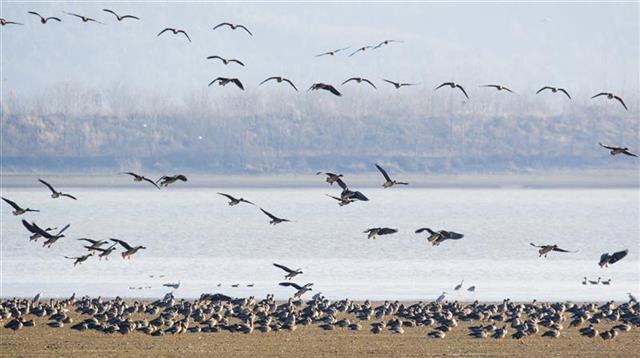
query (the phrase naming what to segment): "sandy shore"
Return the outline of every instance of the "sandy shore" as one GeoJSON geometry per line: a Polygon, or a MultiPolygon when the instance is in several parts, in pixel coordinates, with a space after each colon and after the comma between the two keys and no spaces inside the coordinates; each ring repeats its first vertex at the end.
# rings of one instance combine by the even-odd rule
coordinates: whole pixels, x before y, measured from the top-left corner
{"type": "MultiPolygon", "coordinates": [[[[59,356],[63,357],[100,356],[201,356],[258,357],[266,356],[285,357],[381,356],[392,357],[455,356],[559,356],[629,357],[635,356],[640,349],[640,330],[634,328],[628,332],[622,332],[613,340],[605,341],[598,337],[594,339],[582,337],[576,328],[565,328],[559,338],[547,338],[540,335],[517,340],[507,337],[503,339],[475,339],[467,336],[467,327],[474,324],[462,323],[442,339],[429,338],[427,334],[432,328],[422,327],[406,328],[404,334],[393,334],[386,330],[378,335],[371,334],[368,323],[359,331],[351,331],[341,328],[327,332],[316,326],[299,327],[295,332],[284,331],[263,333],[255,331],[250,334],[224,332],[214,333],[187,333],[157,337],[135,332],[126,335],[100,333],[93,331],[78,332],[69,328],[72,324],[68,324],[61,328],[51,328],[46,325],[47,318],[35,318],[36,326],[15,331],[0,327],[0,351],[2,356],[59,356]]],[[[612,327],[612,322],[604,322],[596,326],[601,329],[612,327]]],[[[76,323],[84,318],[76,313],[69,313],[76,323]]]]}

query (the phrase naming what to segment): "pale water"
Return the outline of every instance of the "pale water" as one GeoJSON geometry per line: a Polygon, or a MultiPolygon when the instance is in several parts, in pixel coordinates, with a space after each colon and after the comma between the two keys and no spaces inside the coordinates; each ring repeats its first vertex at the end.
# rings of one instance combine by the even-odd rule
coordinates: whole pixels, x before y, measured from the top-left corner
{"type": "Polygon", "coordinates": [[[291,219],[295,222],[272,226],[258,208],[245,204],[232,207],[211,188],[186,188],[179,183],[167,190],[159,191],[143,184],[135,188],[62,188],[80,198],[77,202],[67,199],[51,199],[45,187],[22,188],[4,187],[2,195],[42,212],[13,217],[9,206],[2,202],[1,291],[2,297],[31,296],[40,291],[45,296],[91,295],[141,297],[158,297],[170,291],[162,283],[181,281],[181,287],[173,293],[178,297],[195,297],[204,292],[220,292],[234,296],[274,294],[283,300],[295,290],[276,285],[283,280],[283,272],[270,264],[276,262],[305,271],[293,281],[302,284],[312,281],[314,290],[332,298],[422,300],[433,300],[443,291],[449,292],[449,299],[472,300],[498,300],[508,297],[515,300],[624,300],[628,291],[638,296],[640,271],[638,257],[639,233],[639,206],[638,189],[461,189],[362,188],[370,200],[341,207],[324,193],[336,195],[340,192],[334,187],[289,189],[225,188],[224,192],[251,200],[278,216],[291,219]],[[114,237],[149,248],[124,261],[116,251],[107,262],[92,258],[77,267],[63,256],[78,256],[85,253],[79,237],[102,239],[114,237]],[[66,235],[51,248],[42,248],[42,242],[29,242],[28,233],[21,223],[22,218],[34,221],[42,227],[71,225],[66,235]],[[463,240],[445,242],[435,248],[413,230],[423,226],[465,233],[463,240]],[[628,257],[606,269],[601,269],[597,264],[600,254],[629,248],[628,257]],[[574,254],[553,252],[547,258],[538,258],[537,249],[529,246],[529,242],[556,244],[565,249],[580,251],[574,254]],[[399,233],[369,241],[361,231],[376,226],[387,226],[399,229],[399,233]],[[581,284],[583,276],[613,280],[610,286],[581,284]],[[455,292],[452,288],[464,279],[463,291],[455,292]],[[476,293],[465,291],[471,284],[476,286],[476,293]]]}

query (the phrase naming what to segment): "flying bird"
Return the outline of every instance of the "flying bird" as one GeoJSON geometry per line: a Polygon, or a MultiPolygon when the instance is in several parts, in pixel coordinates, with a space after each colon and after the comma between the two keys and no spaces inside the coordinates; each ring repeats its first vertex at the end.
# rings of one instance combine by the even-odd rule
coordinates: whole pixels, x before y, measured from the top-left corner
{"type": "Polygon", "coordinates": [[[133,176],[134,183],[135,182],[140,182],[145,181],[150,183],[156,187],[156,188],[160,189],[160,187],[152,180],[142,175],[139,175],[135,173],[131,172],[124,172],[120,174],[127,174],[133,176]]]}
{"type": "Polygon", "coordinates": [[[184,34],[190,43],[191,41],[191,40],[187,33],[183,30],[172,28],[166,28],[162,30],[162,31],[158,33],[158,37],[167,31],[169,31],[176,35],[180,33],[184,34]]]}
{"type": "Polygon", "coordinates": [[[70,199],[77,200],[77,198],[69,194],[68,194],[61,192],[56,191],[50,184],[41,179],[38,179],[38,181],[45,185],[51,190],[52,194],[51,193],[51,198],[55,198],[54,199],[62,196],[72,198],[70,199]]]}
{"type": "Polygon", "coordinates": [[[375,239],[378,237],[377,236],[393,234],[398,232],[398,230],[396,229],[385,227],[379,227],[375,228],[370,228],[362,232],[368,234],[368,239],[375,239]]]}
{"type": "Polygon", "coordinates": [[[16,22],[7,20],[3,18],[0,18],[0,26],[3,26],[11,24],[18,25],[25,25],[22,23],[16,22]]]}
{"type": "Polygon", "coordinates": [[[279,283],[280,286],[289,287],[294,287],[297,291],[294,295],[295,298],[299,298],[307,292],[312,290],[311,286],[313,286],[313,283],[308,283],[303,286],[299,286],[298,284],[291,282],[283,282],[279,283]]]}
{"type": "Polygon", "coordinates": [[[315,57],[319,57],[327,55],[333,56],[337,53],[345,50],[351,48],[349,47],[344,47],[339,49],[327,52],[322,53],[317,55],[315,55],[315,57]]]}
{"type": "Polygon", "coordinates": [[[39,17],[42,24],[46,24],[49,20],[55,20],[59,22],[63,21],[60,18],[56,17],[46,17],[46,18],[42,16],[38,13],[33,11],[28,11],[29,14],[31,14],[35,15],[39,17]]]}
{"type": "Polygon", "coordinates": [[[373,47],[373,49],[377,49],[383,46],[383,45],[387,45],[394,42],[398,43],[402,43],[404,41],[396,40],[386,40],[379,43],[379,44],[373,47]]]}
{"type": "Polygon", "coordinates": [[[368,201],[369,199],[363,194],[359,191],[353,191],[348,187],[344,181],[339,178],[335,182],[343,189],[340,196],[343,202],[352,202],[356,200],[364,201],[368,201]]]}
{"type": "Polygon", "coordinates": [[[454,89],[456,88],[460,89],[466,98],[469,99],[469,97],[467,93],[463,87],[459,84],[457,84],[453,82],[447,82],[443,83],[437,87],[436,87],[434,91],[446,86],[450,87],[454,89]]]}
{"type": "Polygon", "coordinates": [[[23,226],[34,235],[30,238],[37,241],[37,238],[42,237],[46,239],[43,245],[50,247],[59,239],[65,237],[64,232],[71,226],[68,224],[60,230],[59,230],[57,234],[51,234],[47,231],[53,231],[51,230],[44,230],[34,223],[35,222],[30,223],[25,220],[22,220],[23,226]],[[38,237],[34,238],[35,234],[38,237]]]}
{"type": "Polygon", "coordinates": [[[320,89],[328,91],[337,96],[342,96],[342,94],[331,85],[322,83],[314,83],[309,89],[308,91],[314,90],[320,90],[320,89]]]}
{"type": "Polygon", "coordinates": [[[2,197],[2,201],[3,200],[7,203],[12,206],[14,210],[12,212],[14,216],[17,216],[22,215],[28,212],[39,212],[39,210],[36,210],[28,208],[25,209],[19,206],[18,204],[11,200],[2,197]]]}
{"type": "Polygon", "coordinates": [[[552,91],[552,93],[557,93],[558,91],[564,93],[570,100],[571,98],[570,94],[565,90],[565,89],[557,87],[556,87],[547,86],[543,87],[536,92],[536,94],[538,94],[543,91],[548,89],[552,91]]]}
{"type": "Polygon", "coordinates": [[[350,57],[356,54],[357,53],[362,51],[362,52],[367,50],[368,49],[373,48],[373,46],[365,46],[358,48],[356,51],[352,52],[349,56],[350,57]]]}
{"type": "Polygon", "coordinates": [[[277,82],[278,83],[285,82],[287,83],[297,91],[299,91],[298,90],[294,84],[288,79],[283,77],[277,76],[273,76],[266,79],[259,84],[259,86],[271,80],[276,80],[277,82]]]}
{"type": "Polygon", "coordinates": [[[327,194],[324,194],[327,196],[333,199],[338,201],[338,205],[340,206],[344,206],[354,202],[355,200],[351,198],[347,197],[338,197],[327,194]]]}
{"type": "Polygon", "coordinates": [[[81,238],[76,240],[81,241],[85,241],[90,243],[92,245],[88,246],[86,246],[84,247],[91,251],[99,248],[103,245],[109,242],[105,240],[95,240],[87,238],[81,238]]]}
{"type": "Polygon", "coordinates": [[[420,228],[415,231],[416,235],[417,234],[427,231],[430,235],[426,240],[434,246],[439,246],[443,242],[447,240],[457,240],[462,239],[465,235],[451,231],[440,230],[436,232],[428,228],[420,228]]]}
{"type": "Polygon", "coordinates": [[[108,261],[108,257],[112,252],[116,250],[116,247],[117,243],[113,243],[112,245],[105,249],[100,247],[90,248],[90,246],[83,246],[86,248],[90,250],[91,251],[99,251],[100,253],[98,256],[100,261],[103,258],[108,261]]]}
{"type": "Polygon", "coordinates": [[[546,258],[548,254],[549,253],[553,251],[559,252],[570,253],[575,253],[579,251],[571,251],[559,248],[557,245],[535,245],[534,243],[530,243],[531,246],[536,247],[541,249],[538,250],[539,254],[539,258],[540,257],[544,256],[546,258]]]}
{"type": "Polygon", "coordinates": [[[464,279],[459,283],[461,284],[459,284],[454,287],[454,291],[457,291],[461,289],[463,285],[464,281],[464,279]]]}
{"type": "Polygon", "coordinates": [[[121,245],[125,250],[125,251],[121,253],[122,258],[125,259],[127,258],[131,260],[131,256],[138,252],[141,249],[146,249],[146,247],[141,245],[133,247],[126,242],[122,240],[111,238],[110,240],[121,245]]]}
{"type": "Polygon", "coordinates": [[[181,174],[177,174],[179,175],[169,176],[163,176],[155,182],[160,183],[160,187],[165,186],[163,187],[168,187],[168,185],[172,184],[179,180],[184,182],[188,182],[187,177],[181,174]]]}
{"type": "Polygon", "coordinates": [[[609,264],[613,264],[619,261],[628,255],[628,249],[627,249],[620,251],[612,253],[614,254],[605,253],[601,255],[599,262],[599,266],[602,268],[608,267],[609,264]]]}
{"type": "Polygon", "coordinates": [[[77,257],[73,257],[63,256],[68,259],[75,260],[74,263],[74,268],[77,264],[81,264],[81,263],[86,261],[89,257],[93,256],[94,254],[92,251],[91,253],[77,257]]]}
{"type": "Polygon", "coordinates": [[[511,93],[515,93],[512,90],[506,87],[501,85],[490,84],[488,85],[481,85],[480,87],[494,88],[498,91],[503,91],[503,90],[511,93]]]}
{"type": "Polygon", "coordinates": [[[244,63],[236,59],[227,59],[216,55],[211,55],[213,56],[209,56],[205,59],[218,59],[225,65],[227,65],[231,63],[236,63],[244,67],[245,66],[244,63]]]}
{"type": "Polygon", "coordinates": [[[74,13],[64,12],[65,14],[79,18],[82,22],[86,23],[87,22],[94,22],[105,25],[105,24],[92,18],[74,13]]]}
{"type": "Polygon", "coordinates": [[[394,185],[407,185],[410,183],[404,182],[399,182],[395,180],[392,180],[388,174],[382,167],[377,164],[375,164],[376,168],[381,172],[386,181],[381,185],[385,188],[388,188],[393,186],[394,185]]]}
{"type": "Polygon", "coordinates": [[[300,268],[293,270],[283,265],[275,263],[273,263],[274,266],[279,268],[283,270],[287,273],[284,278],[286,280],[290,280],[298,275],[303,274],[303,272],[300,268]]]}
{"type": "Polygon", "coordinates": [[[416,83],[404,83],[391,81],[391,80],[384,79],[382,80],[390,84],[392,84],[395,88],[396,89],[400,89],[401,87],[408,86],[412,86],[419,85],[416,83]]]}
{"type": "Polygon", "coordinates": [[[629,156],[638,157],[637,155],[629,151],[627,147],[618,147],[608,146],[603,144],[599,142],[598,144],[602,147],[610,150],[610,154],[613,156],[620,154],[624,154],[629,156]]]}
{"type": "Polygon", "coordinates": [[[276,217],[276,216],[272,214],[261,208],[260,209],[261,211],[271,219],[270,222],[270,224],[275,225],[285,222],[290,222],[290,220],[276,217]]]}
{"type": "Polygon", "coordinates": [[[359,84],[363,82],[367,83],[373,87],[375,89],[377,89],[377,87],[369,80],[365,78],[357,77],[352,77],[343,82],[342,85],[344,85],[349,82],[352,81],[354,81],[359,84]]]}
{"type": "Polygon", "coordinates": [[[343,174],[339,174],[328,172],[322,172],[320,171],[315,174],[318,175],[324,174],[328,177],[326,177],[326,182],[332,185],[343,176],[343,174]]]}
{"type": "Polygon", "coordinates": [[[235,30],[239,28],[244,30],[245,31],[250,35],[253,36],[249,29],[244,26],[244,25],[228,23],[229,22],[224,22],[217,25],[212,29],[215,30],[223,26],[227,26],[231,28],[233,30],[235,30]]]}
{"type": "Polygon", "coordinates": [[[127,18],[136,19],[134,20],[139,20],[141,19],[137,17],[132,15],[123,15],[121,16],[119,15],[115,12],[111,10],[107,9],[103,9],[103,11],[113,14],[117,19],[117,21],[121,21],[127,18]]]}
{"type": "Polygon", "coordinates": [[[255,205],[255,204],[249,201],[242,198],[236,198],[228,194],[218,192],[219,195],[226,197],[230,200],[228,203],[229,206],[233,206],[243,202],[246,203],[253,205],[255,205]]]}
{"type": "Polygon", "coordinates": [[[622,98],[618,96],[613,94],[614,93],[601,92],[601,93],[594,95],[591,99],[601,96],[607,96],[608,99],[614,99],[620,102],[625,109],[625,110],[629,110],[628,109],[622,98]]]}
{"type": "Polygon", "coordinates": [[[236,78],[232,78],[218,77],[210,82],[208,86],[210,86],[217,82],[218,82],[219,86],[225,86],[230,83],[234,83],[236,86],[242,90],[244,90],[243,84],[242,84],[240,80],[236,78]]]}

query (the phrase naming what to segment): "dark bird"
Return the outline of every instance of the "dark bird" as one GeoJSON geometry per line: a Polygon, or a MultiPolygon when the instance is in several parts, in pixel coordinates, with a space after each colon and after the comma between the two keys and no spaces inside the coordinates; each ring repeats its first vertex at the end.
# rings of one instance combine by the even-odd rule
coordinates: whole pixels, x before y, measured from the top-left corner
{"type": "Polygon", "coordinates": [[[328,91],[337,96],[342,96],[340,92],[333,87],[332,85],[321,83],[314,83],[309,89],[308,91],[314,90],[320,90],[320,89],[328,91]]]}
{"type": "Polygon", "coordinates": [[[261,208],[260,209],[261,211],[271,219],[270,224],[275,225],[285,222],[290,222],[290,220],[286,219],[279,218],[270,213],[265,210],[261,208]]]}
{"type": "Polygon", "coordinates": [[[85,241],[90,243],[92,245],[88,246],[86,246],[84,247],[91,251],[99,248],[103,245],[109,242],[105,240],[95,240],[87,238],[81,238],[76,240],[81,241],[85,241]]]}
{"type": "Polygon", "coordinates": [[[24,209],[18,205],[18,204],[13,201],[10,200],[3,197],[2,196],[2,200],[3,200],[7,203],[12,206],[14,210],[12,213],[16,216],[22,215],[28,212],[39,212],[39,210],[36,210],[28,208],[24,209]]]}
{"type": "Polygon", "coordinates": [[[324,174],[328,177],[326,177],[326,182],[332,185],[343,176],[343,174],[339,174],[328,172],[322,172],[320,171],[315,174],[318,175],[324,174]]]}
{"type": "Polygon", "coordinates": [[[601,96],[607,96],[608,99],[614,99],[620,102],[625,109],[625,110],[629,110],[628,109],[622,98],[618,96],[613,94],[614,93],[601,92],[601,93],[594,95],[591,99],[601,96]]]}
{"type": "Polygon", "coordinates": [[[300,268],[293,270],[283,265],[277,264],[278,263],[273,263],[274,266],[279,268],[283,270],[287,273],[284,278],[286,280],[290,280],[298,275],[303,274],[303,272],[300,268]]]}
{"type": "Polygon", "coordinates": [[[232,78],[218,77],[210,82],[208,86],[210,86],[217,82],[218,82],[219,86],[225,86],[230,83],[234,83],[236,86],[242,90],[244,90],[243,84],[242,84],[240,80],[236,78],[232,78]]]}
{"type": "Polygon", "coordinates": [[[345,50],[351,47],[344,47],[339,49],[327,52],[316,55],[315,56],[315,57],[319,57],[327,55],[333,56],[337,53],[345,50]]]}
{"type": "Polygon", "coordinates": [[[343,189],[340,196],[343,202],[352,202],[356,200],[364,201],[368,201],[369,199],[363,194],[359,191],[353,191],[348,187],[344,181],[339,178],[335,182],[343,189]]]}
{"type": "Polygon", "coordinates": [[[71,226],[68,224],[64,227],[56,234],[51,234],[47,232],[52,230],[44,230],[37,225],[33,222],[29,224],[26,220],[22,220],[23,226],[33,234],[32,238],[33,240],[37,240],[37,238],[42,237],[46,239],[43,245],[49,247],[59,239],[66,236],[62,233],[65,231],[71,226]],[[39,235],[35,239],[33,238],[35,235],[39,235]]]}
{"type": "Polygon", "coordinates": [[[30,11],[27,13],[35,15],[39,17],[42,24],[46,24],[49,20],[55,20],[59,22],[63,21],[60,18],[56,17],[46,17],[46,18],[42,16],[38,13],[33,11],[30,11]]]}
{"type": "Polygon", "coordinates": [[[0,18],[0,26],[3,26],[11,24],[18,25],[23,25],[23,23],[16,22],[12,21],[9,21],[3,18],[0,18]]]}
{"type": "Polygon", "coordinates": [[[162,186],[166,187],[169,185],[174,183],[179,180],[185,182],[187,182],[187,177],[181,174],[177,174],[179,175],[169,176],[163,176],[155,182],[160,184],[161,188],[162,186]]]}
{"type": "Polygon", "coordinates": [[[392,84],[395,88],[396,89],[400,89],[401,87],[408,86],[412,86],[419,85],[416,83],[404,83],[396,82],[385,79],[382,80],[390,84],[392,84]]]}
{"type": "Polygon", "coordinates": [[[252,34],[249,29],[244,26],[244,25],[228,23],[229,22],[224,22],[215,26],[213,29],[214,30],[223,26],[227,26],[231,28],[233,30],[235,30],[239,28],[242,29],[252,36],[252,34]]]}
{"type": "Polygon", "coordinates": [[[136,20],[141,20],[137,17],[132,15],[123,15],[121,16],[114,12],[114,11],[107,9],[103,9],[103,11],[113,14],[117,19],[117,21],[121,21],[127,18],[135,19],[136,20]]]}
{"type": "Polygon", "coordinates": [[[375,228],[370,228],[364,231],[363,233],[367,233],[368,235],[368,239],[376,239],[377,236],[393,234],[398,232],[398,230],[396,229],[385,227],[379,227],[375,228]]]}
{"type": "Polygon", "coordinates": [[[393,186],[394,185],[407,185],[410,183],[404,182],[397,182],[396,180],[392,180],[388,174],[382,167],[377,164],[375,164],[376,168],[381,172],[386,181],[381,185],[385,188],[388,188],[393,186]]]}
{"type": "Polygon", "coordinates": [[[285,82],[289,84],[297,91],[299,91],[298,90],[294,84],[288,79],[283,77],[277,76],[273,76],[266,79],[259,84],[259,86],[271,80],[276,80],[277,82],[278,83],[285,82]]]}
{"type": "Polygon", "coordinates": [[[169,31],[176,35],[180,33],[184,34],[190,43],[191,41],[191,40],[187,33],[183,30],[172,28],[166,28],[157,34],[158,37],[164,33],[164,32],[169,31]]]}
{"type": "Polygon", "coordinates": [[[355,200],[349,197],[338,197],[327,194],[324,194],[327,196],[337,201],[339,206],[344,206],[354,202],[355,200]]]}
{"type": "Polygon", "coordinates": [[[547,257],[548,253],[552,251],[568,253],[575,253],[579,251],[570,251],[563,249],[560,248],[556,245],[535,245],[534,243],[530,243],[531,246],[536,247],[541,249],[539,251],[538,249],[539,255],[539,257],[543,257],[541,256],[547,257]]]}
{"type": "Polygon", "coordinates": [[[140,182],[145,181],[150,183],[156,187],[156,188],[160,189],[160,187],[152,180],[144,176],[131,172],[124,172],[120,174],[127,174],[133,176],[134,183],[135,182],[140,182]]]}
{"type": "Polygon", "coordinates": [[[443,242],[447,240],[457,240],[462,239],[465,235],[451,231],[440,230],[436,232],[428,228],[419,228],[414,232],[418,234],[427,231],[430,235],[426,240],[434,246],[439,246],[443,242]]]}
{"type": "Polygon", "coordinates": [[[86,23],[87,22],[94,22],[105,25],[105,24],[92,18],[74,13],[64,12],[65,14],[79,18],[82,22],[86,23]]]}
{"type": "Polygon", "coordinates": [[[228,194],[218,192],[219,195],[226,197],[230,200],[228,203],[229,206],[233,206],[243,202],[246,203],[253,205],[255,205],[255,204],[249,201],[242,198],[240,198],[238,199],[228,194]]]}
{"type": "Polygon", "coordinates": [[[351,81],[355,81],[359,84],[363,82],[367,83],[373,87],[373,88],[377,89],[377,87],[369,80],[365,78],[357,77],[352,77],[343,82],[342,85],[343,85],[351,81]]]}
{"type": "Polygon", "coordinates": [[[227,59],[216,55],[211,55],[213,56],[208,56],[207,59],[218,59],[225,65],[227,65],[231,63],[236,63],[244,67],[245,66],[244,63],[236,59],[227,59]]]}
{"type": "Polygon", "coordinates": [[[386,40],[379,43],[379,44],[373,47],[373,49],[377,49],[383,46],[383,45],[387,45],[394,42],[398,43],[402,43],[404,41],[396,40],[386,40]]]}
{"type": "Polygon", "coordinates": [[[63,256],[68,259],[75,260],[74,263],[74,267],[78,264],[80,264],[85,261],[90,257],[94,255],[94,254],[92,251],[91,253],[77,257],[73,257],[63,256]]]}
{"type": "Polygon", "coordinates": [[[503,90],[511,93],[515,93],[512,90],[506,87],[501,85],[497,85],[493,84],[494,85],[489,84],[491,85],[483,85],[479,86],[482,87],[494,88],[498,91],[503,91],[503,90]]]}
{"type": "Polygon", "coordinates": [[[628,249],[624,249],[626,250],[619,251],[612,254],[606,253],[602,254],[599,261],[599,265],[601,268],[606,267],[608,267],[609,264],[613,264],[619,261],[628,255],[628,249]]]}
{"type": "Polygon", "coordinates": [[[295,298],[299,298],[307,292],[312,290],[311,286],[313,286],[313,283],[308,283],[303,286],[299,286],[298,284],[291,282],[283,282],[279,283],[280,286],[289,287],[294,287],[297,291],[294,295],[295,298]]]}
{"type": "Polygon", "coordinates": [[[543,91],[547,89],[551,90],[553,92],[551,93],[556,93],[559,91],[563,93],[570,99],[571,99],[571,97],[570,95],[565,89],[556,87],[546,86],[544,87],[543,87],[536,92],[536,94],[538,94],[543,91]]]}
{"type": "Polygon", "coordinates": [[[364,46],[359,48],[355,51],[353,52],[348,56],[350,57],[354,55],[359,52],[364,51],[366,51],[368,49],[373,48],[373,46],[364,46]]]}
{"type": "Polygon", "coordinates": [[[114,250],[115,252],[116,248],[117,243],[115,243],[110,246],[105,249],[106,248],[94,247],[96,248],[91,248],[91,246],[83,246],[86,248],[90,250],[91,251],[97,251],[101,253],[98,256],[100,260],[105,257],[105,260],[108,260],[108,257],[114,250]]]}
{"type": "Polygon", "coordinates": [[[629,151],[627,147],[616,147],[604,145],[603,144],[599,142],[598,144],[603,147],[610,150],[610,154],[613,156],[620,154],[624,154],[629,156],[638,157],[637,155],[629,151]]]}
{"type": "Polygon", "coordinates": [[[38,179],[38,181],[45,185],[51,190],[52,194],[51,193],[51,198],[57,198],[61,196],[68,197],[74,200],[77,200],[77,198],[69,194],[68,194],[61,192],[56,191],[50,184],[41,179],[38,179]]]}
{"type": "Polygon", "coordinates": [[[176,282],[178,283],[167,283],[163,284],[163,287],[167,287],[175,289],[179,289],[180,285],[180,281],[176,282]]]}
{"type": "Polygon", "coordinates": [[[146,247],[141,245],[133,247],[128,244],[127,242],[113,238],[110,239],[110,240],[119,244],[126,250],[120,254],[124,259],[128,258],[131,259],[131,256],[138,252],[141,249],[146,249],[146,247]]]}
{"type": "Polygon", "coordinates": [[[459,84],[457,84],[453,82],[447,82],[443,83],[437,87],[436,87],[434,91],[439,89],[445,86],[448,86],[455,89],[456,88],[460,89],[467,99],[469,99],[469,97],[464,88],[459,84]]]}

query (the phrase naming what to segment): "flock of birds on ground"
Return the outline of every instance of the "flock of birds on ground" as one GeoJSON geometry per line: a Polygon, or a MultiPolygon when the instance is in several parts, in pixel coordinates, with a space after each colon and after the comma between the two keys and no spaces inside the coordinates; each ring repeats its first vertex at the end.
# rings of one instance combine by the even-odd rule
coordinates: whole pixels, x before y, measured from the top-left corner
{"type": "MultiPolygon", "coordinates": [[[[375,307],[368,300],[361,304],[346,300],[332,302],[318,294],[309,301],[296,300],[312,290],[313,282],[300,285],[290,281],[303,273],[301,269],[291,269],[281,264],[272,264],[287,273],[280,285],[294,289],[293,299],[278,305],[271,294],[259,302],[254,298],[234,299],[221,294],[205,295],[194,301],[176,301],[170,293],[164,299],[149,303],[139,302],[128,303],[120,298],[106,300],[89,298],[41,301],[38,296],[32,300],[20,299],[3,300],[0,309],[0,321],[10,320],[4,327],[16,330],[36,324],[27,316],[48,317],[51,328],[74,323],[68,312],[75,311],[80,317],[88,316],[70,328],[78,330],[94,330],[107,333],[126,333],[137,331],[156,336],[189,332],[217,332],[222,330],[250,333],[256,329],[263,332],[283,330],[295,330],[297,326],[316,324],[327,331],[337,329],[362,330],[367,323],[372,333],[381,333],[386,329],[394,333],[403,333],[406,327],[426,326],[435,328],[427,335],[434,338],[444,338],[446,333],[458,326],[458,321],[479,321],[479,325],[468,327],[469,335],[475,338],[505,338],[513,328],[512,338],[519,339],[538,334],[542,326],[547,330],[541,336],[557,338],[564,328],[563,323],[570,316],[569,328],[580,327],[582,336],[612,339],[620,332],[630,330],[632,326],[640,327],[640,305],[630,293],[630,302],[617,306],[612,301],[599,306],[595,304],[547,304],[534,302],[529,304],[514,303],[507,300],[500,304],[445,302],[446,291],[433,302],[408,305],[390,301],[375,307]],[[599,331],[594,326],[602,322],[611,322],[617,325],[599,331]]],[[[133,245],[121,239],[98,240],[79,237],[88,253],[78,256],[64,256],[77,266],[95,255],[106,260],[120,245],[122,259],[129,259],[147,246],[133,245]]],[[[339,195],[326,195],[342,206],[370,200],[362,193],[347,186],[341,173],[319,172],[332,187],[334,183],[342,190],[339,195]]],[[[23,219],[22,223],[29,232],[31,242],[44,238],[43,246],[50,247],[63,237],[70,224],[61,228],[43,227],[23,219]]],[[[415,229],[415,234],[428,233],[427,241],[436,247],[448,240],[461,240],[465,235],[453,231],[424,228],[415,229]]],[[[186,175],[164,176],[157,180],[132,172],[124,172],[136,182],[146,182],[158,189],[165,188],[179,181],[186,182],[186,175]]],[[[626,249],[601,255],[598,265],[603,268],[622,260],[629,253],[626,249]]],[[[553,252],[576,253],[553,244],[530,244],[538,249],[541,258],[553,252]]],[[[369,239],[397,233],[398,228],[374,227],[363,231],[369,239]]],[[[410,184],[395,180],[379,164],[374,165],[384,178],[383,189],[410,184]]],[[[216,77],[208,86],[233,84],[243,91],[245,86],[238,78],[216,77]]],[[[39,210],[21,206],[12,200],[2,197],[16,216],[39,210]]],[[[362,46],[350,52],[349,56],[403,41],[385,40],[376,45],[362,46]]],[[[342,97],[335,85],[314,82],[308,91],[323,90],[342,97]]],[[[217,193],[227,199],[229,207],[241,204],[256,205],[252,201],[225,193],[217,193]]],[[[224,21],[212,29],[228,28],[254,36],[248,27],[224,21]]],[[[66,198],[78,200],[76,196],[59,191],[46,181],[39,179],[51,192],[51,198],[66,198]]],[[[268,82],[285,83],[297,92],[295,83],[284,76],[271,76],[260,82],[259,86],[268,82]]],[[[637,157],[625,147],[610,146],[598,143],[614,156],[620,154],[637,157]]],[[[447,87],[457,90],[469,100],[468,92],[462,85],[454,82],[443,82],[435,90],[447,87]]],[[[360,77],[350,77],[341,84],[365,84],[377,90],[373,81],[360,77]]],[[[245,67],[241,60],[213,55],[206,60],[218,60],[225,65],[235,64],[245,67]]],[[[272,225],[291,222],[259,207],[272,225]]],[[[536,94],[546,91],[572,97],[565,88],[544,85],[536,94]]],[[[602,97],[617,101],[628,111],[622,97],[609,92],[601,92],[590,98],[602,97]]],[[[157,36],[165,34],[182,35],[191,43],[188,33],[181,29],[166,27],[157,36]]],[[[34,11],[28,11],[44,24],[63,21],[58,16],[45,17],[34,11]]],[[[133,15],[121,15],[109,9],[102,9],[120,21],[141,19],[133,15]]],[[[418,84],[381,79],[397,89],[418,84]]],[[[84,15],[64,12],[84,22],[105,23],[84,15]]],[[[510,93],[515,92],[504,85],[489,84],[480,86],[510,93]]],[[[334,56],[351,48],[345,47],[315,55],[318,57],[334,56]]],[[[612,279],[592,281],[584,277],[583,285],[610,284],[612,279]]],[[[0,18],[0,26],[23,24],[0,18]]],[[[181,286],[178,282],[162,285],[176,290],[181,286]]],[[[462,289],[464,279],[454,290],[462,289]]],[[[466,290],[473,292],[477,287],[471,286],[466,290]]]]}

